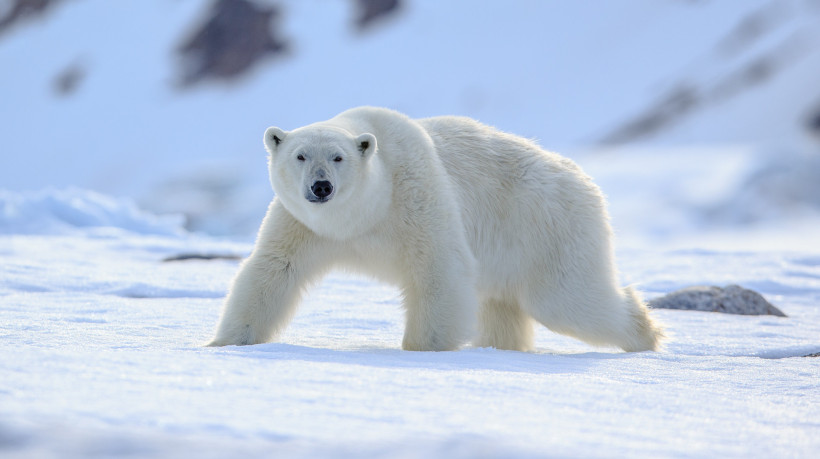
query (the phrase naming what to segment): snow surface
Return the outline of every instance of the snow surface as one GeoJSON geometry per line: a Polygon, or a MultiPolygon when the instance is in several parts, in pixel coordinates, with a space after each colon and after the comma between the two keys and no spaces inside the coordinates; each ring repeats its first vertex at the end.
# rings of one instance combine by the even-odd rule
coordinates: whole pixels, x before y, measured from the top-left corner
{"type": "Polygon", "coordinates": [[[407,1],[403,13],[363,34],[351,29],[352,2],[284,1],[282,33],[293,53],[267,61],[237,82],[177,91],[174,49],[202,13],[203,2],[81,0],[62,3],[44,17],[14,27],[0,39],[0,457],[632,457],[816,457],[820,447],[820,362],[800,356],[820,352],[820,167],[817,139],[808,137],[800,121],[820,104],[815,76],[820,72],[820,11],[815,0],[720,2],[567,2],[555,1],[467,2],[407,1]],[[634,283],[650,298],[687,286],[738,284],[758,291],[790,317],[747,317],[685,311],[655,311],[671,337],[662,352],[630,354],[600,349],[538,329],[535,354],[470,348],[458,352],[414,353],[400,351],[403,323],[398,292],[391,287],[346,274],[334,274],[310,291],[292,324],[275,344],[205,349],[238,261],[161,261],[181,254],[246,255],[271,195],[260,135],[272,123],[290,130],[359,104],[386,105],[416,117],[446,114],[466,115],[531,138],[574,159],[599,183],[609,199],[623,283],[634,283]],[[673,126],[635,144],[607,146],[597,142],[683,82],[714,92],[751,62],[779,48],[799,63],[756,83],[753,89],[702,107],[673,126]],[[774,21],[743,47],[730,39],[757,11],[775,8],[774,21]],[[58,97],[53,78],[72,65],[87,72],[74,93],[58,97]]]}
{"type": "MultiPolygon", "coordinates": [[[[820,351],[820,252],[622,249],[618,254],[625,282],[638,282],[649,298],[690,284],[740,284],[759,291],[787,314],[788,318],[735,316],[687,311],[654,311],[672,337],[661,352],[630,353],[594,348],[539,327],[534,354],[471,347],[457,352],[415,353],[400,350],[403,322],[397,290],[356,276],[333,274],[309,293],[294,321],[276,343],[244,347],[204,348],[217,320],[222,298],[238,265],[234,260],[162,262],[165,257],[186,253],[248,254],[251,245],[203,236],[148,234],[144,222],[129,221],[131,207],[121,204],[123,227],[85,225],[70,230],[46,217],[52,226],[32,235],[17,221],[0,220],[0,375],[0,457],[258,457],[530,457],[553,456],[614,457],[636,456],[813,457],[820,447],[820,364],[804,355],[820,351]]],[[[64,210],[91,207],[63,200],[64,210]]],[[[94,204],[100,196],[74,197],[94,204]]]]}

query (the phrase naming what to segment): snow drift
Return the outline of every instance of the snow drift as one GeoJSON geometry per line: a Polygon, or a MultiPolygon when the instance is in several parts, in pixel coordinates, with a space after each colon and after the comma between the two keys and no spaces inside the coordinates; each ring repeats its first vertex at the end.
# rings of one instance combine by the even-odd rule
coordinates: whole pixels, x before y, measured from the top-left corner
{"type": "Polygon", "coordinates": [[[0,234],[56,234],[73,233],[80,229],[97,228],[117,228],[140,234],[179,235],[184,233],[183,224],[185,219],[180,215],[157,216],[139,209],[131,200],[116,199],[96,192],[74,188],[68,188],[62,190],[48,189],[35,192],[15,192],[0,190],[0,234]]]}

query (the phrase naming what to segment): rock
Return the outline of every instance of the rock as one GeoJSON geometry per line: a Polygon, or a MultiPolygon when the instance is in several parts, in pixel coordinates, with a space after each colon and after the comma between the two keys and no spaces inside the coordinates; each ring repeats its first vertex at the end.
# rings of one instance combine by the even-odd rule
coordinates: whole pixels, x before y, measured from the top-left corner
{"type": "Polygon", "coordinates": [[[809,116],[806,124],[808,129],[812,134],[820,136],[820,108],[815,113],[809,116]]]}
{"type": "Polygon", "coordinates": [[[704,103],[703,96],[699,88],[688,82],[680,84],[672,90],[664,94],[641,114],[627,122],[605,136],[600,140],[606,144],[622,144],[648,137],[661,131],[678,122],[693,111],[701,107],[704,103]]]}
{"type": "Polygon", "coordinates": [[[57,95],[63,97],[68,96],[74,93],[85,78],[86,74],[85,68],[80,62],[75,62],[68,66],[55,77],[53,85],[54,90],[57,95]]]}
{"type": "Polygon", "coordinates": [[[242,256],[231,254],[221,254],[199,253],[185,253],[173,256],[169,256],[161,260],[164,262],[170,262],[194,260],[206,261],[215,260],[241,260],[242,256]]]}
{"type": "Polygon", "coordinates": [[[193,34],[185,40],[179,48],[183,66],[181,84],[186,87],[205,79],[229,80],[245,73],[260,59],[273,55],[285,52],[287,48],[286,42],[277,36],[278,29],[276,21],[280,14],[277,5],[264,6],[245,0],[218,0],[211,5],[206,21],[195,29],[193,34]]]}
{"type": "Polygon", "coordinates": [[[41,16],[57,4],[62,2],[62,0],[9,0],[0,9],[0,33],[4,32],[15,24],[30,18],[41,16]]]}
{"type": "Polygon", "coordinates": [[[372,24],[379,21],[382,18],[392,15],[400,10],[401,4],[400,0],[356,0],[355,3],[357,7],[357,15],[356,24],[359,30],[367,28],[372,24]]]}
{"type": "Polygon", "coordinates": [[[756,292],[736,285],[730,285],[724,288],[713,286],[695,286],[682,289],[649,301],[649,307],[660,309],[674,309],[716,312],[745,315],[771,315],[786,317],[784,313],[767,301],[763,296],[756,292]]]}

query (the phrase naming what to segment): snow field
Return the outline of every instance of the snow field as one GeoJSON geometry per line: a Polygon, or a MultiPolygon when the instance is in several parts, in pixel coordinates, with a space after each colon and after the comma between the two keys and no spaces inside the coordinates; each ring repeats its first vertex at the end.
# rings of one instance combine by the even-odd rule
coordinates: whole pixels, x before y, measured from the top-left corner
{"type": "Polygon", "coordinates": [[[630,354],[592,347],[538,328],[536,354],[469,348],[458,352],[414,353],[399,350],[403,326],[397,290],[357,277],[336,273],[309,292],[293,323],[276,343],[248,347],[204,348],[218,317],[221,299],[238,264],[233,261],[160,262],[169,255],[194,252],[247,254],[251,246],[202,237],[153,236],[109,229],[107,235],[0,235],[0,300],[2,307],[0,351],[0,451],[13,457],[77,457],[91,455],[173,456],[184,453],[264,455],[346,457],[421,457],[642,456],[810,457],[820,446],[816,433],[820,423],[820,369],[815,358],[796,357],[820,350],[820,254],[740,253],[699,250],[662,251],[626,250],[619,253],[625,279],[641,279],[641,287],[650,296],[693,283],[732,282],[758,289],[787,314],[789,318],[733,316],[685,311],[654,311],[672,336],[662,352],[630,354]]]}

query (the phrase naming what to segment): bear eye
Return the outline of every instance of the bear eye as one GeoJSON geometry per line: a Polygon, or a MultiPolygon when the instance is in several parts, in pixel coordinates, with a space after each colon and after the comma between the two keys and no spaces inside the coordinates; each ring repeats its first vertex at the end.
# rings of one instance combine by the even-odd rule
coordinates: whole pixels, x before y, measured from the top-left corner
{"type": "Polygon", "coordinates": [[[344,159],[340,156],[335,156],[337,157],[334,157],[333,161],[336,162],[340,162],[344,159]]]}
{"type": "Polygon", "coordinates": [[[300,154],[297,156],[297,160],[300,161],[305,161],[304,155],[300,154]]]}

